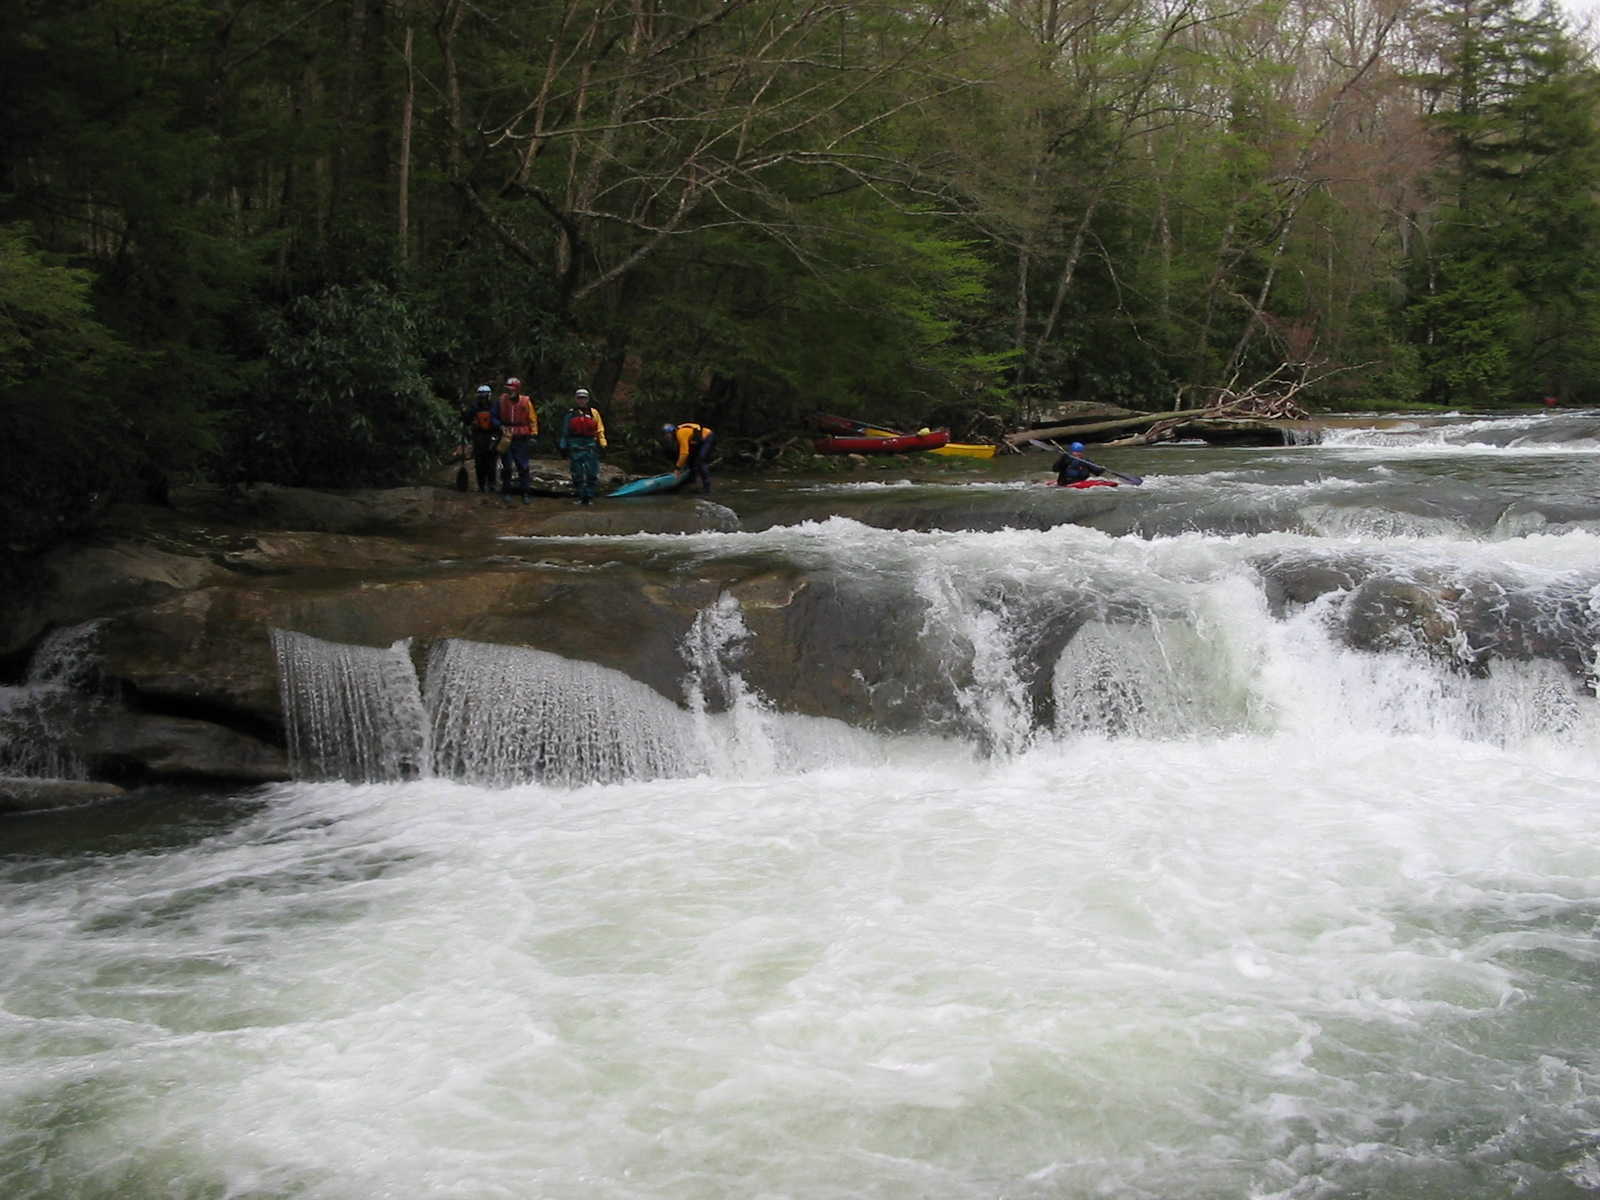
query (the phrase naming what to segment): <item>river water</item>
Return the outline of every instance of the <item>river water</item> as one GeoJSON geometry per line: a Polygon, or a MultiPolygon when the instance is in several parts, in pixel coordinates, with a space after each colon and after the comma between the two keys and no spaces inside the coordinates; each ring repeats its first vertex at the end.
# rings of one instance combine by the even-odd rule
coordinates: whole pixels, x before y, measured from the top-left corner
{"type": "MultiPolygon", "coordinates": [[[[586,664],[503,654],[455,643],[416,682],[382,683],[425,745],[421,779],[301,782],[220,797],[148,790],[123,806],[0,821],[0,1194],[13,1198],[549,1198],[553,1200],[1208,1198],[1557,1198],[1600,1193],[1600,725],[1592,676],[1600,641],[1600,412],[1510,419],[1422,418],[1279,450],[1150,449],[1096,455],[1146,485],[1071,494],[1035,485],[1042,460],[879,467],[790,489],[730,484],[716,496],[743,516],[746,533],[610,539],[603,553],[674,569],[724,556],[807,563],[906,590],[906,619],[967,655],[947,684],[957,722],[891,735],[786,713],[738,676],[739,613],[717,604],[697,624],[678,706],[586,664]],[[1432,581],[1524,614],[1530,653],[1454,661],[1401,643],[1356,648],[1336,635],[1348,588],[1284,599],[1262,566],[1291,560],[1432,581]],[[474,705],[498,703],[574,729],[559,756],[604,770],[517,769],[517,746],[472,739],[474,705]],[[1026,615],[1063,596],[1079,615],[1049,679],[1048,721],[1024,672],[1026,615]]],[[[393,679],[393,668],[291,641],[297,679],[336,657],[345,678],[393,679]]]]}

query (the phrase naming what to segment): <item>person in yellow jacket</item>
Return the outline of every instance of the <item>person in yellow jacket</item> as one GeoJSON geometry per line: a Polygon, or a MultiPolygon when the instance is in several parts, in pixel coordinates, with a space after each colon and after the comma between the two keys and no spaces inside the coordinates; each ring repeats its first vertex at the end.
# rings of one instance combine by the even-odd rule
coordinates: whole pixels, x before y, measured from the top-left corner
{"type": "Polygon", "coordinates": [[[712,428],[696,423],[663,424],[662,432],[670,453],[674,455],[676,471],[687,469],[695,480],[699,482],[701,494],[709,493],[711,489],[709,466],[714,436],[712,428]]]}
{"type": "Polygon", "coordinates": [[[599,451],[607,446],[603,419],[594,407],[588,389],[578,388],[575,394],[573,408],[564,416],[557,448],[568,459],[574,492],[579,502],[585,506],[592,502],[598,487],[599,451]]]}

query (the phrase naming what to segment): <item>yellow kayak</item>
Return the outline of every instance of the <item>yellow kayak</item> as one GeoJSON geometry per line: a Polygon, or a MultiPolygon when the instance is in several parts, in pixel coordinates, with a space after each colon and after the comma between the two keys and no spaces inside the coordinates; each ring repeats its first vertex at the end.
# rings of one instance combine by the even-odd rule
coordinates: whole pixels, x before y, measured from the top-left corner
{"type": "Polygon", "coordinates": [[[998,447],[994,444],[974,444],[948,443],[943,446],[927,452],[932,454],[980,458],[990,458],[996,454],[998,447]]]}

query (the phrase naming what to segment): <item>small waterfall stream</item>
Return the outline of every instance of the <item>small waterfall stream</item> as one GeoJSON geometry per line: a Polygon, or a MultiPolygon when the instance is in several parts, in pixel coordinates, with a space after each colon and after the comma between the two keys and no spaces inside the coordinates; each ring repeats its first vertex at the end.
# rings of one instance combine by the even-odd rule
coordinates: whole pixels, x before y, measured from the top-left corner
{"type": "Polygon", "coordinates": [[[42,640],[32,656],[26,678],[21,685],[0,687],[0,775],[33,778],[83,779],[87,774],[84,763],[73,745],[75,735],[92,716],[97,703],[98,665],[95,649],[100,622],[90,622],[56,629],[42,640]]]}
{"type": "Polygon", "coordinates": [[[503,787],[538,780],[563,784],[695,774],[703,765],[691,732],[688,715],[650,688],[615,671],[541,651],[452,639],[437,644],[429,654],[423,698],[431,744],[430,769],[434,774],[484,786],[503,787]]]}
{"type": "Polygon", "coordinates": [[[272,639],[277,658],[291,761],[298,777],[368,782],[391,781],[417,776],[427,763],[427,725],[407,639],[384,649],[335,643],[291,631],[273,630],[272,639]]]}

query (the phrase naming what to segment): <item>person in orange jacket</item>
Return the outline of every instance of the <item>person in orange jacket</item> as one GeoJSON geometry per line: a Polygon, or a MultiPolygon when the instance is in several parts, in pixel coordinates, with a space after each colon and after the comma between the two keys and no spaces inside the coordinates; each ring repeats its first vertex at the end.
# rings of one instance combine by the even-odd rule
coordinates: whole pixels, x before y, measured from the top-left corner
{"type": "Polygon", "coordinates": [[[516,478],[515,488],[521,495],[523,503],[527,503],[530,480],[530,460],[534,438],[538,432],[537,412],[530,397],[520,392],[521,381],[514,376],[506,380],[505,388],[499,398],[497,408],[503,431],[510,437],[510,445],[502,459],[503,473],[503,493],[508,502],[513,488],[512,477],[514,471],[516,478]]]}
{"type": "Polygon", "coordinates": [[[701,494],[709,493],[711,489],[709,465],[714,437],[713,431],[710,427],[691,422],[663,425],[662,434],[667,443],[669,453],[675,456],[675,470],[689,470],[693,478],[699,482],[701,494]]]}

